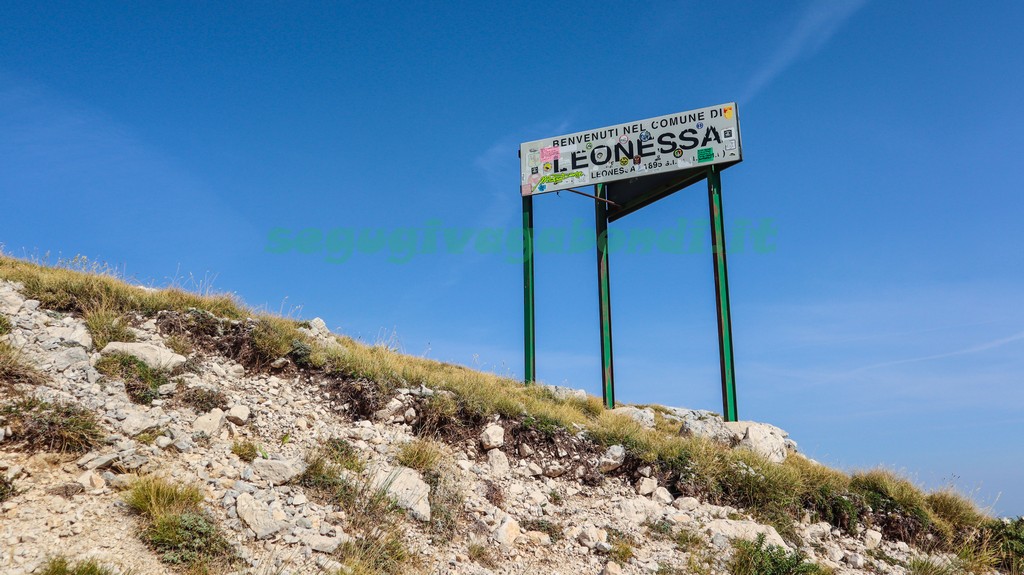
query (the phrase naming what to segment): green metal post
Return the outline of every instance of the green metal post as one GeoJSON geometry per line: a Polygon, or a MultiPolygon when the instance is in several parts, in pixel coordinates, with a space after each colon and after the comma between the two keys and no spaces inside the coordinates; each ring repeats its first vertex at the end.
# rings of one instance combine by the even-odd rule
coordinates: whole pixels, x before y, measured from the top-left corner
{"type": "Polygon", "coordinates": [[[715,282],[723,400],[723,414],[725,421],[738,421],[731,324],[729,300],[724,222],[722,206],[720,171],[711,166],[707,175],[715,282]]]}
{"type": "Polygon", "coordinates": [[[533,233],[533,203],[532,196],[522,196],[523,213],[522,222],[524,269],[524,381],[529,384],[534,382],[536,378],[535,311],[534,294],[533,233]]]}
{"type": "Polygon", "coordinates": [[[608,222],[606,203],[599,200],[604,198],[607,190],[603,184],[596,184],[595,189],[595,196],[600,199],[595,201],[598,271],[599,305],[603,395],[604,402],[607,409],[614,409],[615,405],[614,392],[614,377],[612,347],[612,332],[610,300],[610,287],[607,226],[608,222]]]}

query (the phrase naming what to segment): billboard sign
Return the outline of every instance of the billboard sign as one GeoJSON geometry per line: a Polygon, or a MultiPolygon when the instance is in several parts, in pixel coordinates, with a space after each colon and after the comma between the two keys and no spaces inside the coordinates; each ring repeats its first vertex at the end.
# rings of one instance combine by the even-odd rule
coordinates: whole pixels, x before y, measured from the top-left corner
{"type": "Polygon", "coordinates": [[[521,195],[528,196],[576,187],[684,170],[704,168],[711,165],[738,163],[742,158],[737,107],[734,102],[719,105],[523,143],[520,147],[521,177],[521,195]]]}

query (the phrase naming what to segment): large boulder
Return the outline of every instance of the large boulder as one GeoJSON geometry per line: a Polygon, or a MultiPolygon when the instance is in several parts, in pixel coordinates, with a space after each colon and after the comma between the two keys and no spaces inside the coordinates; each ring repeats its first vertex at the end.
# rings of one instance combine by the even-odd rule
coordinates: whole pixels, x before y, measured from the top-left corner
{"type": "Polygon", "coordinates": [[[258,501],[250,493],[241,493],[236,500],[236,511],[238,516],[244,524],[254,531],[257,539],[265,539],[287,527],[288,523],[282,519],[277,519],[268,504],[258,501]]]}
{"type": "Polygon", "coordinates": [[[707,534],[713,537],[717,534],[722,535],[731,540],[736,539],[755,541],[759,535],[764,535],[766,544],[775,545],[787,550],[787,544],[773,527],[760,524],[754,521],[742,520],[716,519],[704,526],[707,534]]]}
{"type": "Polygon", "coordinates": [[[431,517],[429,499],[430,486],[424,482],[417,472],[409,468],[400,466],[393,469],[385,467],[378,467],[371,472],[370,487],[375,490],[383,490],[401,508],[408,510],[411,516],[420,521],[429,522],[431,517]]]}
{"type": "Polygon", "coordinates": [[[258,458],[252,462],[253,471],[261,477],[269,482],[273,485],[282,485],[291,481],[300,475],[305,471],[305,466],[301,461],[279,460],[266,459],[258,458]]]}
{"type": "Polygon", "coordinates": [[[106,345],[101,352],[104,356],[116,353],[131,355],[137,358],[151,368],[158,369],[175,370],[186,362],[186,358],[170,350],[146,342],[112,342],[106,345]]]}
{"type": "Polygon", "coordinates": [[[638,423],[643,427],[649,429],[653,429],[655,425],[655,415],[653,409],[649,408],[640,408],[632,406],[624,406],[612,410],[612,413],[626,416],[632,419],[638,423]]]}

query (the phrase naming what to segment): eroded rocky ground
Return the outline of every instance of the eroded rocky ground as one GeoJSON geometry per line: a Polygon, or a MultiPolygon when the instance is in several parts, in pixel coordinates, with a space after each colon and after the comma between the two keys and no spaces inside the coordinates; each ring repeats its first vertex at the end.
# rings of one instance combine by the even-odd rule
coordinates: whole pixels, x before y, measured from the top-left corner
{"type": "MultiPolygon", "coordinates": [[[[347,513],[295,484],[309,454],[333,437],[347,440],[366,464],[362,478],[388,490],[406,513],[399,520],[418,572],[451,574],[536,573],[571,575],[607,573],[724,573],[735,539],[752,539],[762,533],[769,543],[802,550],[810,560],[844,573],[905,574],[901,566],[916,553],[904,543],[889,541],[878,531],[862,529],[850,537],[821,522],[796,524],[799,546],[785,542],[773,527],[756,523],[741,510],[708,504],[691,497],[675,497],[651,470],[636,466],[624,472],[625,452],[621,447],[599,448],[578,436],[561,443],[533,441],[519,423],[496,419],[443,446],[445,477],[460,493],[457,525],[448,542],[430,529],[429,485],[417,471],[399,466],[395,458],[401,446],[415,439],[421,401],[438,391],[406,388],[373,413],[338,390],[336,381],[317,380],[294,370],[254,372],[219,355],[195,352],[187,358],[169,350],[157,320],[141,321],[133,329],[136,342],[102,350],[118,349],[179,373],[149,406],[131,402],[121,381],[101,375],[94,366],[101,357],[81,319],[47,310],[22,296],[16,284],[0,282],[0,311],[12,321],[13,331],[4,337],[50,380],[34,393],[48,398],[73,400],[98,414],[107,436],[101,448],[85,454],[26,453],[8,448],[15,437],[0,441],[0,471],[13,479],[20,492],[0,506],[0,572],[15,575],[32,573],[49,557],[60,553],[72,558],[95,557],[112,566],[139,574],[175,573],[139,539],[140,521],[122,501],[121,491],[136,475],[155,474],[202,486],[206,507],[221,524],[241,560],[233,568],[240,573],[327,573],[339,567],[333,554],[350,536],[347,513]],[[200,412],[178,399],[190,387],[221,391],[227,400],[223,407],[200,412]],[[249,464],[232,453],[232,445],[245,439],[261,445],[262,454],[249,464]],[[666,531],[690,533],[686,546],[658,534],[666,531]],[[493,561],[481,561],[482,548],[493,561]]],[[[753,432],[740,430],[739,437],[756,442],[753,432]]],[[[319,321],[309,329],[326,333],[319,321]]]]}

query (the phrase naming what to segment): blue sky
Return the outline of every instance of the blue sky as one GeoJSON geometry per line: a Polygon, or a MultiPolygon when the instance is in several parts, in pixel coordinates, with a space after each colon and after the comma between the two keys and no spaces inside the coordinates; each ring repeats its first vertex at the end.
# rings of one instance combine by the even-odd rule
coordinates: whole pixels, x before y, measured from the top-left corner
{"type": "MultiPolygon", "coordinates": [[[[111,263],[145,284],[178,283],[234,292],[251,305],[308,318],[321,315],[336,332],[397,344],[406,352],[522,376],[521,265],[499,239],[515,233],[520,218],[517,148],[524,141],[726,102],[739,102],[745,160],[723,174],[740,417],[773,422],[789,431],[809,455],[848,470],[886,464],[933,488],[951,483],[1001,514],[1024,514],[1024,281],[1022,173],[1024,80],[1020,77],[1022,3],[836,1],[722,4],[689,2],[380,4],[8,3],[0,20],[0,241],[12,255],[86,256],[111,263]],[[752,240],[754,230],[770,232],[759,249],[752,240]]],[[[611,261],[618,399],[715,409],[721,408],[711,260],[706,243],[684,253],[613,253],[611,261]]],[[[573,229],[590,230],[594,208],[588,199],[564,193],[535,200],[537,229],[566,234],[564,249],[537,255],[538,376],[548,382],[601,391],[594,253],[570,248],[573,229]]],[[[706,192],[699,184],[613,224],[617,231],[695,227],[707,220],[706,192]]]]}

